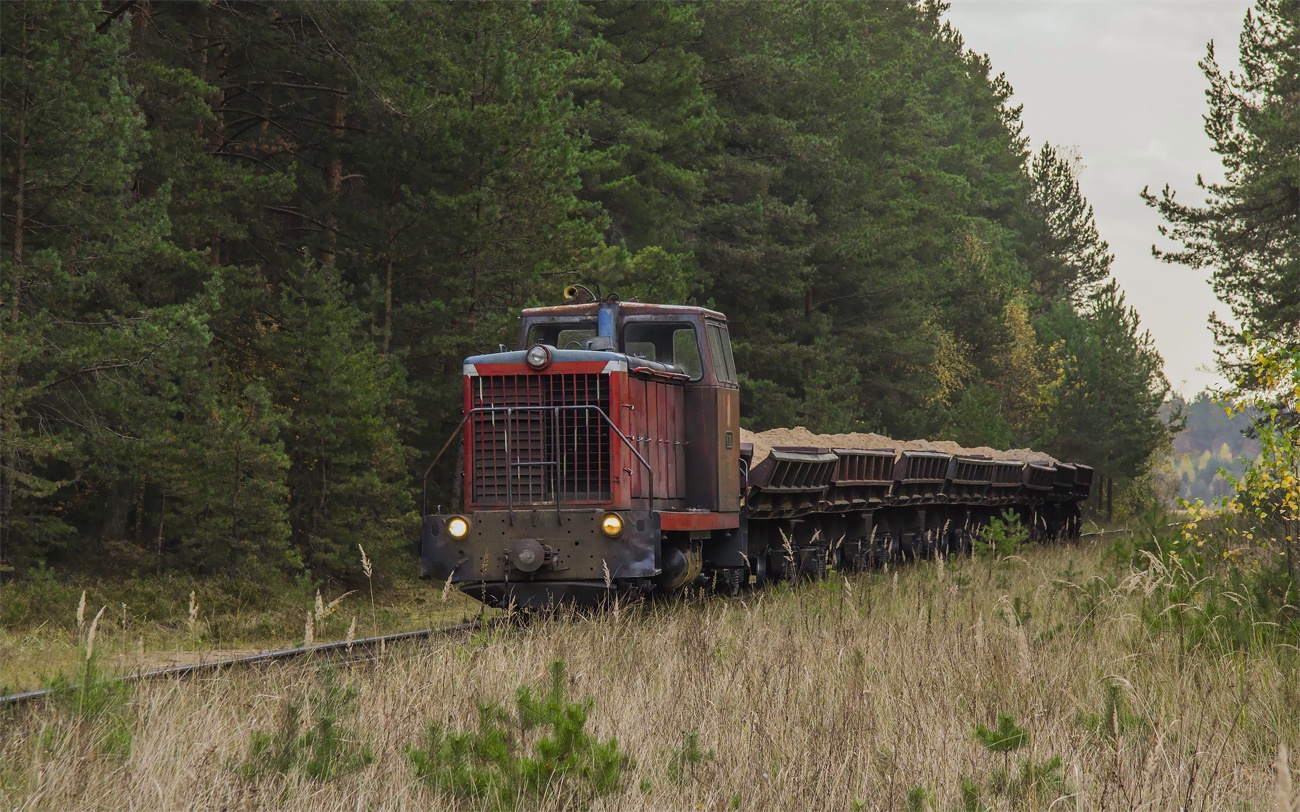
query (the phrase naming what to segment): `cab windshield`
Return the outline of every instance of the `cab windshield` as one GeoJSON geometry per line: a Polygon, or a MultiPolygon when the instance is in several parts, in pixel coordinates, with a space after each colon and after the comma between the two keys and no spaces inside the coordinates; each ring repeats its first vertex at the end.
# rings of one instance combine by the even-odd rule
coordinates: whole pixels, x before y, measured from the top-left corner
{"type": "Polygon", "coordinates": [[[539,343],[549,345],[561,349],[582,349],[584,341],[597,336],[597,324],[595,320],[585,320],[534,324],[529,329],[526,342],[526,348],[539,343]]]}

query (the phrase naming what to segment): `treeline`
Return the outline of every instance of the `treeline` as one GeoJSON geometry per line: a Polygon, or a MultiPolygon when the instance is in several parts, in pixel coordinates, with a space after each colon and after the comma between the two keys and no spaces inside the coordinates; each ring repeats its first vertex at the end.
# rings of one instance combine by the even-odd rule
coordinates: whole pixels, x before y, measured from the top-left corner
{"type": "Polygon", "coordinates": [[[1165,409],[1172,415],[1181,415],[1183,428],[1174,439],[1171,451],[1172,474],[1178,481],[1178,497],[1189,502],[1200,500],[1208,505],[1231,494],[1234,486],[1218,471],[1223,471],[1235,481],[1240,481],[1248,463],[1255,461],[1260,455],[1260,443],[1251,434],[1251,427],[1260,417],[1256,409],[1242,414],[1234,409],[1231,402],[1201,391],[1188,401],[1178,395],[1172,396],[1165,409]]]}
{"type": "Polygon", "coordinates": [[[747,426],[797,425],[1047,449],[1123,482],[1140,477],[1169,435],[1157,412],[1167,390],[1158,355],[1109,275],[1110,255],[1077,184],[1077,160],[1047,145],[1031,153],[1009,85],[946,24],[941,3],[264,3],[111,1],[103,4],[20,2],[2,4],[3,263],[0,311],[0,557],[17,569],[89,558],[201,570],[342,570],[362,543],[372,551],[408,543],[422,466],[458,420],[460,358],[511,342],[519,307],[558,302],[562,286],[575,280],[630,299],[710,305],[732,318],[747,426]]]}

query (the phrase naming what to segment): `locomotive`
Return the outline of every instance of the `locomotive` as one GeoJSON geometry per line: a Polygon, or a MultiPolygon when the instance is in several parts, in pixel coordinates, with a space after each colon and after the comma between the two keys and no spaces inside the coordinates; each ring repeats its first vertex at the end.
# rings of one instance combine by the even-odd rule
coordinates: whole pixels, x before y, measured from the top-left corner
{"type": "Polygon", "coordinates": [[[907,557],[930,557],[967,549],[981,526],[1010,510],[1037,539],[1077,537],[1080,502],[1088,497],[1092,468],[1041,457],[1024,460],[896,447],[839,447],[815,434],[810,444],[761,446],[742,437],[738,378],[725,315],[707,308],[600,300],[578,285],[565,292],[571,302],[585,292],[591,301],[521,311],[518,350],[472,356],[463,365],[463,419],[425,472],[425,483],[456,440],[460,441],[454,511],[423,512],[420,576],[446,582],[489,605],[533,609],[562,604],[591,605],[617,593],[668,593],[696,586],[733,594],[747,585],[823,577],[828,569],[859,570],[907,557]]]}

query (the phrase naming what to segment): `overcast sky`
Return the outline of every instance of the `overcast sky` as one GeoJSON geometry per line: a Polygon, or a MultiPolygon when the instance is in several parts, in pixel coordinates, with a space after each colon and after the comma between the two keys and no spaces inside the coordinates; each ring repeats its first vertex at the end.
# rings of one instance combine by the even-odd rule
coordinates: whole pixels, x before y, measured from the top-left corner
{"type": "Polygon", "coordinates": [[[1213,369],[1213,341],[1206,322],[1210,311],[1229,316],[1208,285],[1208,274],[1158,261],[1151,256],[1151,244],[1162,243],[1156,229],[1160,219],[1138,196],[1145,184],[1155,192],[1169,182],[1185,202],[1201,201],[1194,179],[1199,172],[1208,181],[1222,179],[1222,168],[1203,129],[1206,81],[1197,65],[1211,39],[1215,42],[1218,62],[1225,69],[1237,67],[1237,42],[1249,0],[952,0],[948,18],[962,34],[968,49],[989,55],[995,73],[1004,72],[1015,92],[1013,103],[1023,104],[1022,120],[1034,151],[1046,140],[1059,147],[1076,147],[1085,167],[1079,180],[1084,194],[1094,207],[1099,229],[1115,256],[1113,272],[1154,338],[1173,388],[1189,395],[1222,380],[1213,369]]]}

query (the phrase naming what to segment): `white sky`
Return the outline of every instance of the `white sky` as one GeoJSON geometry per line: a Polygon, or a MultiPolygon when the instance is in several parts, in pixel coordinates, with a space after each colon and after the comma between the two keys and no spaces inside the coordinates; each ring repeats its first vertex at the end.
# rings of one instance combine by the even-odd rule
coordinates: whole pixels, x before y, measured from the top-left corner
{"type": "Polygon", "coordinates": [[[1144,184],[1156,192],[1169,182],[1185,203],[1202,201],[1194,182],[1199,171],[1207,181],[1220,180],[1223,169],[1203,128],[1206,82],[1197,65],[1211,39],[1222,69],[1237,69],[1237,41],[1250,0],[952,0],[948,18],[961,33],[968,48],[990,56],[994,73],[1004,72],[1015,92],[1013,103],[1023,104],[1022,120],[1034,151],[1046,140],[1059,147],[1076,147],[1085,167],[1080,178],[1081,190],[1094,207],[1099,229],[1115,256],[1112,271],[1155,339],[1172,387],[1188,396],[1222,379],[1213,369],[1213,341],[1206,320],[1212,310],[1227,319],[1227,308],[1215,299],[1206,273],[1163,263],[1151,257],[1150,245],[1172,246],[1158,235],[1159,216],[1138,198],[1144,184]]]}

